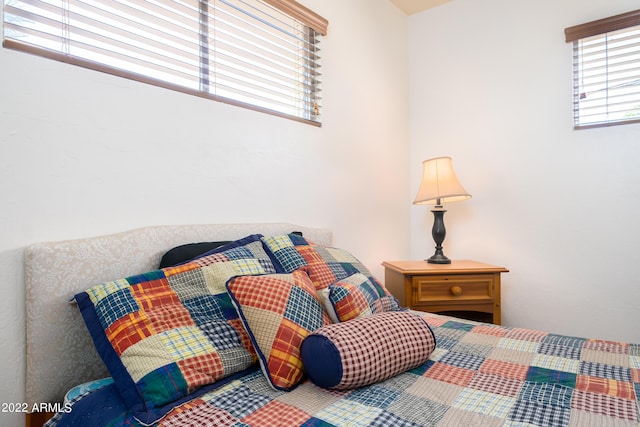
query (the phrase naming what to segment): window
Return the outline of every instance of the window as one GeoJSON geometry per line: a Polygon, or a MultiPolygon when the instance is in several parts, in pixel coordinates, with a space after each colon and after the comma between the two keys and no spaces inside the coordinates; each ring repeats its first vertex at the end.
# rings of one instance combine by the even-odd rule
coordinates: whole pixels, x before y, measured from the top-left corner
{"type": "Polygon", "coordinates": [[[321,36],[326,34],[328,21],[292,0],[90,0],[5,0],[3,46],[187,93],[302,121],[320,125],[319,43],[321,36]]]}
{"type": "Polygon", "coordinates": [[[574,96],[573,104],[574,118],[575,129],[630,123],[640,123],[640,10],[638,10],[565,29],[566,42],[573,42],[574,96]]]}

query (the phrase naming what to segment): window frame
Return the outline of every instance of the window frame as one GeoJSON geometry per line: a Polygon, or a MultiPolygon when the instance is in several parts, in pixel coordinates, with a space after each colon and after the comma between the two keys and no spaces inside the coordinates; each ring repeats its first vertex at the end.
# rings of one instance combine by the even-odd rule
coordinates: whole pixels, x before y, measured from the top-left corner
{"type": "MultiPolygon", "coordinates": [[[[579,104],[581,99],[580,82],[581,78],[580,71],[580,63],[581,55],[579,51],[580,47],[580,41],[591,37],[598,36],[606,37],[607,34],[616,31],[628,29],[632,27],[640,26],[640,10],[632,11],[597,20],[574,26],[565,28],[565,42],[573,44],[573,96],[574,130],[584,129],[640,123],[640,119],[625,119],[609,120],[602,122],[579,124],[580,110],[579,104]]],[[[640,104],[640,91],[637,92],[638,104],[640,104]]],[[[609,107],[608,99],[603,105],[609,107]]],[[[608,46],[603,49],[603,53],[608,51],[608,46]]],[[[607,85],[605,89],[607,90],[611,87],[607,85]]],[[[640,35],[637,40],[640,41],[640,35]]]]}
{"type": "MultiPolygon", "coordinates": [[[[19,51],[101,72],[147,84],[239,107],[320,127],[323,123],[319,120],[301,117],[243,101],[215,94],[208,91],[207,84],[207,77],[201,76],[199,88],[195,89],[146,75],[122,69],[115,66],[93,61],[79,56],[74,56],[58,51],[52,50],[6,37],[6,30],[3,30],[3,38],[2,47],[19,51]],[[203,77],[205,82],[203,87],[203,77]]],[[[261,2],[294,19],[307,28],[322,36],[327,35],[328,23],[326,19],[294,0],[258,0],[261,2]]],[[[202,25],[199,29],[200,38],[204,37],[202,25]]],[[[199,61],[204,62],[202,50],[198,57],[199,61]]],[[[210,60],[205,67],[213,66],[214,62],[210,60]]],[[[200,3],[209,4],[207,0],[201,0],[200,3]]],[[[3,0],[3,7],[7,6],[3,0]]],[[[3,24],[5,18],[3,13],[3,24]]],[[[316,103],[315,108],[319,108],[316,103]]]]}

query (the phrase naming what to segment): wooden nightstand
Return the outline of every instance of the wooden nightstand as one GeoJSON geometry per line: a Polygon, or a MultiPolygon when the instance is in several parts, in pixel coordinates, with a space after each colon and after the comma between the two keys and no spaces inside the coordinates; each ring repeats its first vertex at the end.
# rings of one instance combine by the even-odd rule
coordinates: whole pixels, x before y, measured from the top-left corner
{"type": "Polygon", "coordinates": [[[500,274],[508,272],[507,268],[466,260],[461,260],[446,264],[431,264],[425,261],[389,261],[381,263],[385,268],[385,286],[399,301],[401,305],[416,310],[438,313],[449,314],[459,317],[497,324],[501,324],[500,290],[500,274]]]}

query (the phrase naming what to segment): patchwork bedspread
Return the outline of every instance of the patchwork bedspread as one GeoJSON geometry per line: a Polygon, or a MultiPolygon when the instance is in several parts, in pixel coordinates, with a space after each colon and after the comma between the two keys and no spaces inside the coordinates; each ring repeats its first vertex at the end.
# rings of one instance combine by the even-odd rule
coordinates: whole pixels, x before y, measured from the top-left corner
{"type": "MultiPolygon", "coordinates": [[[[259,369],[172,410],[157,426],[316,426],[320,427],[407,426],[636,426],[640,426],[640,345],[555,335],[544,332],[484,324],[426,313],[421,313],[432,328],[437,340],[436,350],[422,366],[371,386],[340,392],[321,389],[307,381],[290,392],[278,392],[271,388],[259,369]]],[[[125,409],[114,388],[107,387],[91,393],[73,404],[69,413],[57,415],[48,425],[58,427],[75,425],[116,426],[139,425],[125,409]]]]}

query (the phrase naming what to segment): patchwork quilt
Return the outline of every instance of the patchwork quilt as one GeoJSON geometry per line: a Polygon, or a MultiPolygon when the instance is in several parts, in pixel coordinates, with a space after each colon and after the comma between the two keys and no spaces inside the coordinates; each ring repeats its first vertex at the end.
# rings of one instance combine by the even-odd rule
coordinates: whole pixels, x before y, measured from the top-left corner
{"type": "MultiPolygon", "coordinates": [[[[290,392],[274,390],[258,368],[242,377],[233,379],[191,401],[179,404],[154,426],[220,426],[239,427],[256,426],[378,427],[449,426],[639,426],[640,345],[564,336],[537,331],[479,323],[427,313],[417,313],[428,322],[436,338],[436,348],[426,363],[384,381],[364,387],[340,391],[323,389],[306,380],[290,392]]],[[[138,426],[113,386],[106,386],[76,399],[65,413],[57,414],[48,426],[138,426]]]]}

